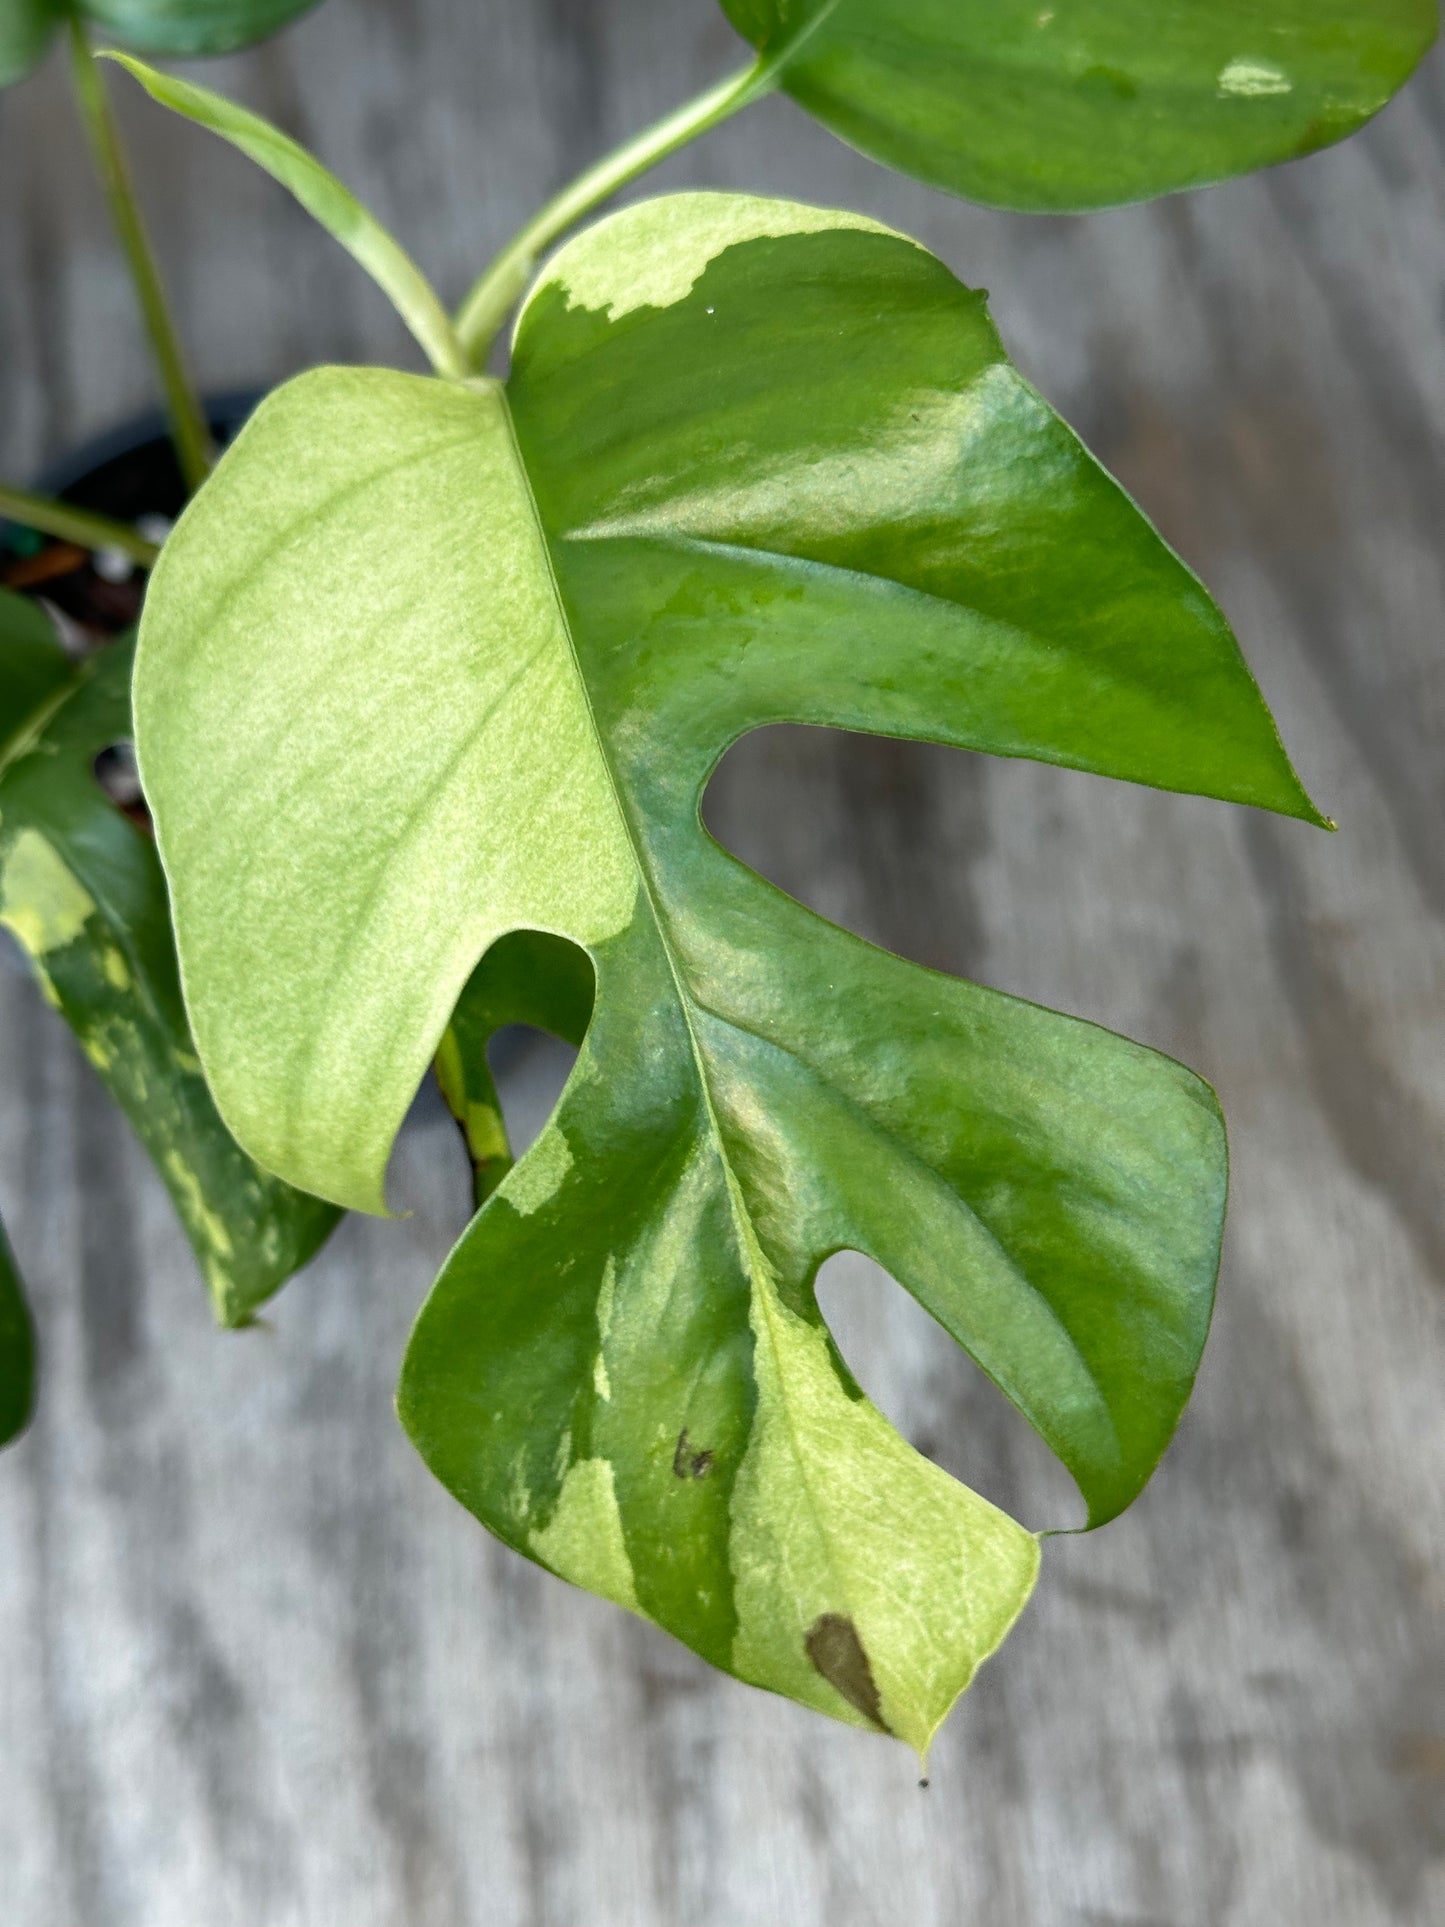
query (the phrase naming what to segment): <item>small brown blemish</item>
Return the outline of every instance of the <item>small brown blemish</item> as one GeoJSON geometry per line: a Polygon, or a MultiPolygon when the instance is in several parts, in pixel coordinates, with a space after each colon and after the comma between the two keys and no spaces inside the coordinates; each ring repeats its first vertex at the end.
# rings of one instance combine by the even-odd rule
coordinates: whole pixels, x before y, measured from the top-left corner
{"type": "Polygon", "coordinates": [[[805,1648],[809,1659],[821,1676],[880,1730],[886,1733],[891,1731],[882,1717],[881,1700],[868,1657],[852,1619],[844,1614],[824,1613],[817,1619],[805,1638],[805,1648]]]}
{"type": "Polygon", "coordinates": [[[673,1461],[673,1473],[680,1478],[701,1478],[706,1476],[713,1464],[714,1454],[711,1449],[694,1450],[685,1427],[679,1434],[673,1461]]]}

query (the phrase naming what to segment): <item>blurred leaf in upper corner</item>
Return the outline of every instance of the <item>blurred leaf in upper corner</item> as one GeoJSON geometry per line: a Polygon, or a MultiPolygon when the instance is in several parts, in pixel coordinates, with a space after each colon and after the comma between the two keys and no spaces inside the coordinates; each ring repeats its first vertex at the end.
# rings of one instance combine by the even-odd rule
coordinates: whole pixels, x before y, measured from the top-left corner
{"type": "Polygon", "coordinates": [[[69,661],[36,604],[0,591],[0,918],[25,950],[45,997],[60,1011],[134,1126],[169,1190],[205,1275],[217,1316],[224,1324],[238,1325],[315,1253],[337,1220],[336,1209],[271,1177],[238,1148],[216,1110],[196,1057],[182,1003],[165,884],[151,839],[110,802],[93,773],[97,756],[130,739],[131,639],[120,640],[78,668],[69,661]]]}
{"type": "MultiPolygon", "coordinates": [[[[80,0],[74,10],[97,38],[112,38],[137,51],[174,58],[228,53],[263,40],[315,5],[318,0],[80,0]]],[[[0,88],[24,77],[39,62],[70,9],[58,0],[0,0],[0,88]]]]}
{"type": "Polygon", "coordinates": [[[27,75],[43,56],[59,23],[60,13],[53,0],[0,0],[0,88],[27,75]]]}
{"type": "Polygon", "coordinates": [[[1434,41],[1438,26],[1437,0],[721,0],[730,21],[757,49],[786,57],[780,86],[834,132],[876,160],[975,201],[1026,211],[1072,211],[1130,202],[1239,175],[1322,148],[1353,133],[1392,98],[1434,41]]]}
{"type": "Polygon", "coordinates": [[[317,4],[317,0],[82,0],[81,13],[98,33],[110,34],[129,48],[173,58],[226,53],[262,41],[317,4]]]}
{"type": "Polygon", "coordinates": [[[3,1227],[0,1223],[0,1447],[9,1443],[27,1426],[33,1403],[34,1357],[33,1331],[17,1269],[3,1227]]]}

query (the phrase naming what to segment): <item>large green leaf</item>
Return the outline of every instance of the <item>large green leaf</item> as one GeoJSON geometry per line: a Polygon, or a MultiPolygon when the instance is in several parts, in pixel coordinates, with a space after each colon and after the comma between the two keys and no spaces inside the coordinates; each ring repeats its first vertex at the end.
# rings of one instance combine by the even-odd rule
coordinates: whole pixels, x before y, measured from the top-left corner
{"type": "Polygon", "coordinates": [[[0,88],[24,77],[44,55],[62,16],[57,0],[0,0],[0,88]]]}
{"type": "Polygon", "coordinates": [[[823,1326],[811,1285],[821,1258],[845,1245],[873,1254],[969,1349],[1071,1469],[1097,1523],[1129,1503],[1158,1459],[1188,1393],[1208,1324],[1225,1192],[1224,1134],[1212,1093],[1179,1065],[1098,1029],[887,957],[792,903],[713,844],[699,822],[699,794],[725,747],[755,725],[787,719],[938,740],[1229,797],[1316,820],[1224,621],[1202,588],[1005,357],[982,300],[912,242],[853,217],[741,197],[684,194],[630,209],[573,242],[543,277],[522,317],[507,386],[331,368],[303,376],[264,402],[168,542],[149,593],[136,678],[138,745],[172,887],[194,1031],[222,1112],[261,1162],[340,1202],[378,1210],[393,1135],[469,977],[442,1071],[465,1118],[489,1030],[519,1016],[576,1028],[586,977],[550,1018],[509,932],[545,932],[590,954],[597,1008],[556,1117],[477,1215],[418,1320],[401,1386],[402,1417],[431,1466],[499,1536],[564,1576],[645,1613],[731,1672],[922,1745],[1024,1602],[1037,1566],[1035,1538],[912,1452],[859,1393],[823,1326]]]}
{"type": "Polygon", "coordinates": [[[26,1427],[33,1405],[34,1355],[34,1335],[16,1264],[3,1227],[0,1223],[0,1447],[9,1443],[26,1427]]]}
{"type": "Polygon", "coordinates": [[[0,591],[0,919],[20,942],[47,998],[58,1008],[133,1124],[169,1190],[201,1264],[218,1318],[240,1324],[316,1251],[336,1221],[336,1207],[294,1190],[259,1168],[238,1148],[218,1118],[192,1045],[181,999],[164,879],[150,839],[109,803],[91,771],[98,753],[131,735],[129,688],[133,645],[120,641],[79,670],[70,664],[34,604],[0,591]]]}
{"type": "Polygon", "coordinates": [[[836,133],[880,161],[971,199],[1016,209],[1064,211],[1121,203],[1225,178],[1319,149],[1352,133],[1384,105],[1414,70],[1439,28],[1437,0],[721,0],[734,26],[761,51],[784,57],[780,85],[836,133]]]}

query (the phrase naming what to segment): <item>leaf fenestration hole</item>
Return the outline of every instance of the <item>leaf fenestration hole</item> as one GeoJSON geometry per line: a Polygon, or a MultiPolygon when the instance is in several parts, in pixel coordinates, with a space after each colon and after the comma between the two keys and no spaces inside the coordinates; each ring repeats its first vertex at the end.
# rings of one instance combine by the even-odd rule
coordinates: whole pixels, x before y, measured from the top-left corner
{"type": "Polygon", "coordinates": [[[811,725],[776,724],[752,731],[725,753],[702,799],[704,824],[717,841],[752,869],[831,922],[912,961],[957,974],[977,974],[985,942],[970,871],[988,847],[984,760],[957,749],[811,725]]]}
{"type": "Polygon", "coordinates": [[[1024,1523],[1034,1527],[1083,1523],[1083,1505],[1073,1480],[1025,1420],[957,1342],[881,1267],[856,1251],[844,1251],[827,1260],[815,1281],[818,1304],[840,1353],[870,1401],[921,1454],[1024,1523]]]}
{"type": "Polygon", "coordinates": [[[548,1032],[523,1024],[505,1026],[491,1041],[487,1053],[513,1155],[519,1159],[544,1128],[557,1103],[578,1056],[577,1049],[548,1032]]]}

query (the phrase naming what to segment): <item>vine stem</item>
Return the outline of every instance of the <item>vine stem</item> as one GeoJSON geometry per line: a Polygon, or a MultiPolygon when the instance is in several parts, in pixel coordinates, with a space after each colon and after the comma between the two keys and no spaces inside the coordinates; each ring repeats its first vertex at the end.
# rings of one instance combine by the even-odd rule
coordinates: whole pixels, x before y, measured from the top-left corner
{"type": "Polygon", "coordinates": [[[529,283],[542,254],[585,215],[669,155],[773,89],[783,58],[776,55],[759,59],[658,122],[617,149],[568,185],[528,222],[482,274],[457,312],[456,330],[473,368],[482,369],[503,323],[529,283]]]}
{"type": "Polygon", "coordinates": [[[89,550],[112,548],[120,551],[145,568],[151,567],[159,555],[158,545],[144,539],[133,527],[64,503],[6,486],[0,486],[0,514],[21,526],[89,550]]]}
{"type": "Polygon", "coordinates": [[[139,304],[161,380],[172,439],[188,492],[194,492],[208,476],[215,457],[209,430],[190,377],[132,185],[129,170],[105,85],[78,17],[72,16],[69,28],[72,79],[78,104],[139,304]]]}

